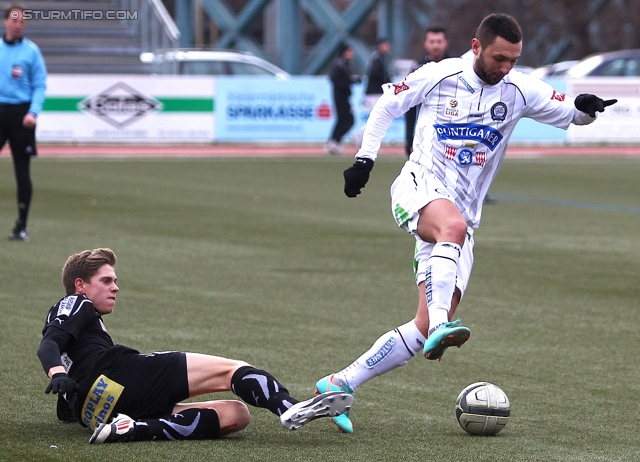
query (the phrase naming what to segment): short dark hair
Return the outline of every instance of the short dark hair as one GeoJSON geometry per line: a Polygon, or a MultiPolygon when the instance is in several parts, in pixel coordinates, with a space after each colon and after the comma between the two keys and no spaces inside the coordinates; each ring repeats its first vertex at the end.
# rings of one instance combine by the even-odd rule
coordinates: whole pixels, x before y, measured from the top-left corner
{"type": "Polygon", "coordinates": [[[440,33],[444,34],[445,38],[447,38],[447,32],[445,27],[438,25],[435,25],[428,27],[425,32],[425,36],[429,33],[440,33]]]}
{"type": "Polygon", "coordinates": [[[75,280],[79,278],[88,283],[103,265],[115,266],[116,262],[116,257],[114,252],[108,248],[98,248],[91,250],[86,250],[70,256],[67,260],[63,268],[62,275],[62,281],[67,295],[75,294],[75,280]]]}
{"type": "Polygon", "coordinates": [[[492,14],[484,18],[477,30],[476,37],[482,47],[490,46],[495,40],[499,36],[511,43],[515,44],[522,41],[522,31],[520,26],[514,18],[506,14],[492,14]]]}
{"type": "Polygon", "coordinates": [[[21,12],[24,12],[25,8],[23,5],[16,3],[12,3],[5,9],[4,14],[4,19],[8,19],[10,17],[10,13],[15,10],[17,10],[21,12]]]}

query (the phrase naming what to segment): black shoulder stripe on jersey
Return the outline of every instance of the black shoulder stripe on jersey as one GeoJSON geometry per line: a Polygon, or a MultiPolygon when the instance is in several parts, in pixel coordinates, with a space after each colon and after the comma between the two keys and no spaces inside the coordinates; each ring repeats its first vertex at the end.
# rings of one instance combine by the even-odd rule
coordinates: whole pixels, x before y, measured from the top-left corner
{"type": "Polygon", "coordinates": [[[441,82],[449,78],[457,75],[462,73],[464,71],[461,71],[448,75],[444,77],[435,84],[425,93],[424,97],[425,97],[439,85],[441,84],[441,82]]]}
{"type": "Polygon", "coordinates": [[[508,85],[512,85],[515,87],[522,97],[522,98],[526,107],[527,103],[526,99],[524,95],[518,86],[512,82],[506,82],[504,83],[508,85]]]}

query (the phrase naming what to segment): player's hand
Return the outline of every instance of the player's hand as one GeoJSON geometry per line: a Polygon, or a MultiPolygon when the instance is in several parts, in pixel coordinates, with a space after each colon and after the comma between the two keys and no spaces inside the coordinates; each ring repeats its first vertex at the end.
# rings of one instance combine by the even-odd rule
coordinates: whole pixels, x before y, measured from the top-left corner
{"type": "Polygon", "coordinates": [[[590,117],[595,118],[596,116],[596,112],[604,112],[605,108],[614,104],[617,102],[617,99],[603,100],[595,95],[591,94],[579,94],[575,99],[574,103],[576,108],[581,111],[587,113],[590,117]]]}
{"type": "Polygon", "coordinates": [[[67,401],[76,393],[80,391],[80,387],[64,372],[60,372],[53,375],[49,384],[45,389],[45,393],[50,393],[67,395],[67,401]]]}
{"type": "Polygon", "coordinates": [[[357,158],[354,164],[343,172],[345,182],[344,191],[348,197],[355,197],[361,193],[361,189],[364,188],[368,180],[374,164],[374,160],[367,158],[357,158]]]}

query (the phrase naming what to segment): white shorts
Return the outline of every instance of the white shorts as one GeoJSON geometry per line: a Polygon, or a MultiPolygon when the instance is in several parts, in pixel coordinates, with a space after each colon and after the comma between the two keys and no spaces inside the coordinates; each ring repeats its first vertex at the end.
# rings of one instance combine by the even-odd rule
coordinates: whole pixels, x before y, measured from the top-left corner
{"type": "MultiPolygon", "coordinates": [[[[414,162],[408,160],[391,187],[391,207],[394,218],[399,227],[413,235],[416,240],[416,244],[413,265],[416,285],[425,280],[427,261],[435,244],[424,241],[417,235],[417,228],[420,210],[435,199],[446,199],[454,203],[441,180],[425,168],[414,162]]],[[[468,283],[473,264],[474,229],[468,226],[457,269],[457,278],[456,285],[463,295],[468,283]]]]}

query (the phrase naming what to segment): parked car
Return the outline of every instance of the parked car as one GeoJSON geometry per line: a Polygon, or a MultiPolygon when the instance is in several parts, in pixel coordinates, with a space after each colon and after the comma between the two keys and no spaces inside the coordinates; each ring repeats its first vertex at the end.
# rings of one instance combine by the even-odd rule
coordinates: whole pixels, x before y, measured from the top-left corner
{"type": "Polygon", "coordinates": [[[568,60],[542,66],[537,68],[530,72],[530,74],[541,79],[546,78],[562,78],[566,76],[567,72],[573,68],[579,61],[577,60],[568,60]]]}
{"type": "Polygon", "coordinates": [[[205,75],[235,75],[272,76],[281,80],[286,80],[290,78],[290,74],[277,66],[265,60],[250,53],[231,50],[205,50],[183,49],[173,49],[171,50],[159,50],[155,52],[148,52],[140,54],[140,60],[144,63],[153,64],[153,73],[162,74],[205,75]]]}
{"type": "Polygon", "coordinates": [[[640,49],[630,49],[604,53],[595,54],[588,56],[579,62],[568,71],[566,75],[569,78],[576,78],[597,76],[600,77],[640,77],[640,49]]]}

